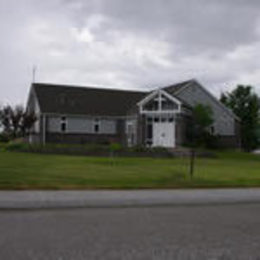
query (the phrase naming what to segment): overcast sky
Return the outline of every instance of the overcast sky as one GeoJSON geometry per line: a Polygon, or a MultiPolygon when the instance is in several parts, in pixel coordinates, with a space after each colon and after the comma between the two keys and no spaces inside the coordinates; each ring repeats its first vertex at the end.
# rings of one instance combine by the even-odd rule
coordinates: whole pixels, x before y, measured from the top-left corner
{"type": "Polygon", "coordinates": [[[0,59],[1,63],[0,76],[0,103],[25,103],[32,78],[32,66],[37,64],[36,81],[54,83],[138,89],[152,88],[167,85],[192,78],[196,78],[213,93],[217,95],[222,91],[233,89],[238,83],[254,85],[256,92],[260,93],[260,0],[122,0],[0,0],[0,59]]]}

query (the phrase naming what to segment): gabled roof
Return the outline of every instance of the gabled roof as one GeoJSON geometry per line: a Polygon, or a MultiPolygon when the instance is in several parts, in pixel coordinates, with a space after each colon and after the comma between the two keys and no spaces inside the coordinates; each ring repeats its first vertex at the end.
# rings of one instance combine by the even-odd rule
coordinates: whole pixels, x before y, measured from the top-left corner
{"type": "Polygon", "coordinates": [[[195,81],[196,80],[192,79],[190,80],[184,81],[179,83],[167,86],[162,88],[165,91],[172,95],[176,94],[177,93],[188,86],[189,85],[195,81]]]}
{"type": "MultiPolygon", "coordinates": [[[[99,116],[125,116],[135,108],[138,103],[151,93],[155,91],[140,91],[124,90],[104,88],[85,87],[39,83],[32,84],[32,89],[35,94],[38,101],[41,113],[58,114],[90,115],[99,116]]],[[[183,82],[161,88],[160,89],[181,101],[182,105],[188,108],[192,107],[185,101],[180,98],[179,93],[183,91],[186,88],[195,84],[204,89],[205,92],[211,97],[214,102],[216,102],[226,110],[229,114],[237,119],[237,117],[227,108],[222,104],[195,80],[191,79],[183,82]]]]}
{"type": "Polygon", "coordinates": [[[160,88],[169,94],[179,99],[182,103],[182,105],[188,108],[191,108],[191,106],[186,102],[179,97],[176,96],[176,94],[180,91],[181,91],[195,81],[195,80],[193,79],[185,81],[175,84],[160,88]]]}
{"type": "Polygon", "coordinates": [[[213,95],[205,88],[195,79],[190,79],[190,80],[179,83],[162,88],[164,90],[170,94],[177,97],[179,99],[185,104],[185,101],[181,99],[179,95],[177,95],[185,89],[185,88],[190,87],[195,85],[199,87],[204,90],[205,93],[210,97],[212,101],[216,103],[221,107],[231,116],[237,120],[240,121],[240,120],[229,108],[224,105],[213,95]]]}
{"type": "Polygon", "coordinates": [[[143,91],[119,90],[113,89],[71,86],[49,84],[35,83],[32,86],[35,92],[42,113],[72,114],[79,115],[96,115],[119,116],[126,115],[128,111],[140,101],[149,92],[143,91]]]}

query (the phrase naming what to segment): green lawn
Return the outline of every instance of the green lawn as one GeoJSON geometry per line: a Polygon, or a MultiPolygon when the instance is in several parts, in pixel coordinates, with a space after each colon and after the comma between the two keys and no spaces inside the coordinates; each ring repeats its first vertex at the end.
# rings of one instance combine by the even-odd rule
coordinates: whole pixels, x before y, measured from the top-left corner
{"type": "Polygon", "coordinates": [[[200,158],[196,159],[195,174],[193,179],[191,180],[188,173],[189,164],[187,159],[164,159],[142,158],[114,158],[116,159],[78,156],[48,155],[38,154],[7,152],[0,152],[0,189],[59,189],[112,188],[116,189],[125,188],[159,188],[204,187],[241,187],[260,186],[260,156],[248,154],[231,152],[226,152],[218,153],[217,158],[211,159],[200,158]]]}

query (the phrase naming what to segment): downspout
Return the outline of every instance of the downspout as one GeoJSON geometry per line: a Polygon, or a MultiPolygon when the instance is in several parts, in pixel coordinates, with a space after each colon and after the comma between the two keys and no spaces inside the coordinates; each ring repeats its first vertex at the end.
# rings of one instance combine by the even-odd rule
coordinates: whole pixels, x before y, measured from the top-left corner
{"type": "Polygon", "coordinates": [[[46,143],[46,116],[44,113],[42,118],[43,124],[43,125],[42,129],[43,127],[42,132],[42,142],[44,146],[46,143]]]}

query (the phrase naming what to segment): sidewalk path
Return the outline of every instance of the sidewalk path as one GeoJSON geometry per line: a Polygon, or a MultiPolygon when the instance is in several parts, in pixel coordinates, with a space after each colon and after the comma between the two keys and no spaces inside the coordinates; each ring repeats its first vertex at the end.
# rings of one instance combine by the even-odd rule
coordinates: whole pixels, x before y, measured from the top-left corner
{"type": "Polygon", "coordinates": [[[74,191],[0,191],[0,209],[33,209],[56,208],[80,208],[84,207],[88,208],[97,207],[139,207],[146,206],[150,207],[155,206],[193,205],[229,204],[244,203],[260,203],[260,188],[247,188],[243,189],[198,189],[176,190],[116,190],[74,191]]]}

